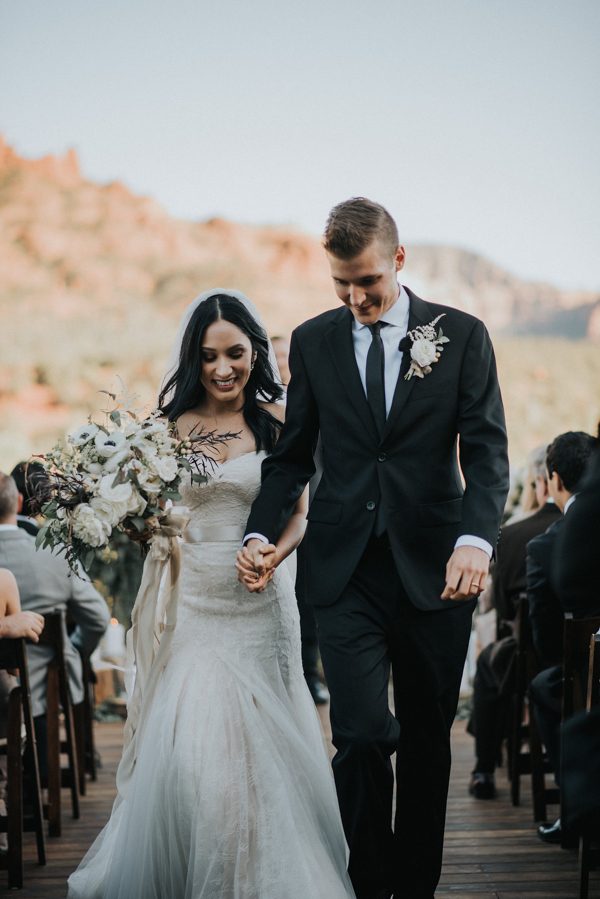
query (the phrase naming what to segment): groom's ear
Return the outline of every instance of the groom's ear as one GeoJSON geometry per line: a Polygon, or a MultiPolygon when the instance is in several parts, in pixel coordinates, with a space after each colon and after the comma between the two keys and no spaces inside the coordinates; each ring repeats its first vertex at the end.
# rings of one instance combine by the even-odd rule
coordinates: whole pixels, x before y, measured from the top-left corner
{"type": "Polygon", "coordinates": [[[399,271],[403,268],[405,260],[405,250],[403,246],[399,245],[396,250],[395,257],[395,263],[396,271],[399,271]]]}

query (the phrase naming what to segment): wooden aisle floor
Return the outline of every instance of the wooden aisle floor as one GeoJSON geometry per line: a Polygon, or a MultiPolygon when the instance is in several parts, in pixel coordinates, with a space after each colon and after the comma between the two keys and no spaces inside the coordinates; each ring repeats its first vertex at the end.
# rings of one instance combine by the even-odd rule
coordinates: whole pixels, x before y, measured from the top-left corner
{"type": "MultiPolygon", "coordinates": [[[[516,809],[511,806],[504,770],[498,774],[499,798],[492,802],[477,801],[468,796],[467,787],[473,756],[472,740],[465,732],[464,722],[457,721],[453,730],[454,761],[449,801],[443,874],[436,896],[470,899],[542,899],[546,897],[573,899],[577,896],[577,862],[575,853],[541,843],[536,836],[532,820],[528,786],[525,786],[522,805],[516,809]]],[[[48,864],[43,868],[36,865],[32,833],[25,835],[26,860],[24,890],[10,894],[24,899],[65,899],[67,875],[73,870],[108,817],[114,796],[114,775],[120,752],[122,729],[121,724],[96,724],[97,744],[104,763],[97,782],[88,784],[87,794],[82,800],[81,819],[75,822],[69,815],[68,795],[64,792],[63,837],[47,841],[48,864]]],[[[595,872],[591,879],[590,899],[600,899],[600,872],[595,872]]],[[[0,894],[6,894],[6,872],[0,872],[0,894]]],[[[324,730],[328,730],[326,716],[323,712],[324,730]]]]}

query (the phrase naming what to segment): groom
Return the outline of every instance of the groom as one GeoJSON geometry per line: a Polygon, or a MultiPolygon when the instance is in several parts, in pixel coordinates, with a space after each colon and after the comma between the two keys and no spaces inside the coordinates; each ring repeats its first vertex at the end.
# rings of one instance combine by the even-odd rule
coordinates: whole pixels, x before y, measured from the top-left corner
{"type": "Polygon", "coordinates": [[[335,754],[333,768],[350,856],[349,869],[358,899],[432,899],[440,874],[450,761],[450,728],[454,717],[476,598],[484,586],[508,487],[505,423],[492,346],[484,325],[471,315],[420,299],[396,280],[406,258],[394,221],[382,205],[357,197],[332,209],[323,236],[334,287],[342,306],[303,323],[292,335],[286,421],[273,454],[263,463],[262,486],[247,523],[244,557],[260,575],[265,569],[267,542],[275,543],[314,469],[313,454],[320,433],[323,453],[323,477],[308,514],[306,541],[308,595],[315,607],[322,658],[331,696],[331,719],[335,754]],[[391,757],[395,752],[397,783],[395,820],[392,828],[393,776],[391,757]],[[393,676],[395,714],[387,704],[390,668],[393,676]]]}

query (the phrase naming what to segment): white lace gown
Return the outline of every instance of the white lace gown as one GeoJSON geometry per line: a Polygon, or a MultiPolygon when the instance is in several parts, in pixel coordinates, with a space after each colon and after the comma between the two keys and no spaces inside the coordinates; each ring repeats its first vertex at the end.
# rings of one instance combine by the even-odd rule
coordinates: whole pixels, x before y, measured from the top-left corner
{"type": "Polygon", "coordinates": [[[303,679],[297,606],[289,571],[281,565],[265,592],[251,595],[237,580],[234,559],[251,504],[260,486],[260,465],[265,453],[248,453],[222,464],[207,485],[185,485],[182,498],[192,517],[182,547],[182,566],[177,621],[164,670],[142,710],[134,773],[116,800],[110,820],[69,881],[68,899],[353,899],[354,895],[346,870],[346,849],[332,776],[316,711],[303,679]]]}

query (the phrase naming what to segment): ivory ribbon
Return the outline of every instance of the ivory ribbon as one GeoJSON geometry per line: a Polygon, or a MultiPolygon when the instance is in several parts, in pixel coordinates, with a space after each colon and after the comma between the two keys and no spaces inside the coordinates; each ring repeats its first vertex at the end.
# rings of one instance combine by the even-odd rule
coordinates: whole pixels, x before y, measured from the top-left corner
{"type": "Polygon", "coordinates": [[[156,688],[159,677],[166,664],[176,622],[181,556],[179,541],[189,520],[189,516],[170,510],[161,521],[160,528],[151,539],[149,552],[145,561],[142,579],[132,612],[132,625],[126,636],[127,663],[125,680],[128,697],[128,713],[124,731],[124,743],[123,754],[117,773],[117,786],[121,794],[126,787],[132,774],[137,754],[137,749],[144,723],[141,713],[143,706],[147,705],[156,688]]]}
{"type": "Polygon", "coordinates": [[[237,524],[231,525],[217,525],[213,525],[186,527],[184,534],[184,541],[189,544],[231,542],[237,542],[241,543],[245,533],[244,527],[237,524]]]}

